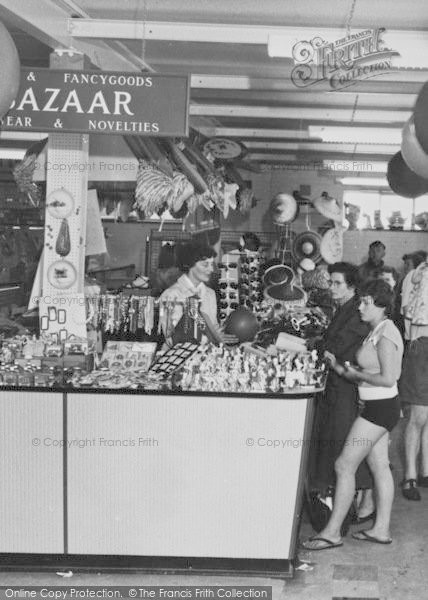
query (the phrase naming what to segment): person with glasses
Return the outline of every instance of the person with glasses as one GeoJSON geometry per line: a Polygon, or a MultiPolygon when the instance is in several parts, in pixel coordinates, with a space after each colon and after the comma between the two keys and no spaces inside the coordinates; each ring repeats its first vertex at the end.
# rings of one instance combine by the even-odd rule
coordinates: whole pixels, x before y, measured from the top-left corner
{"type": "Polygon", "coordinates": [[[318,535],[311,538],[302,544],[306,550],[322,550],[343,546],[341,527],[355,496],[355,474],[359,465],[366,459],[373,474],[375,485],[377,510],[374,522],[370,528],[355,532],[352,537],[357,540],[385,545],[392,542],[390,535],[390,519],[394,494],[394,484],[388,456],[389,434],[398,422],[400,417],[400,407],[397,383],[400,376],[403,352],[403,343],[400,333],[390,318],[394,294],[389,285],[383,280],[369,280],[359,289],[360,299],[358,308],[363,321],[369,325],[370,331],[357,351],[355,367],[347,361],[343,363],[327,351],[326,356],[337,375],[358,385],[359,398],[364,402],[364,410],[354,421],[341,453],[335,464],[337,479],[333,510],[328,523],[318,535]]]}
{"type": "MultiPolygon", "coordinates": [[[[183,274],[179,277],[177,281],[162,293],[159,299],[161,306],[171,301],[173,306],[172,313],[169,317],[172,330],[176,329],[184,314],[184,305],[187,298],[195,297],[200,300],[200,312],[207,317],[216,338],[220,342],[233,344],[238,342],[237,338],[222,331],[217,320],[217,302],[215,292],[209,285],[214,269],[214,259],[217,253],[209,246],[202,243],[191,242],[177,247],[177,264],[183,274]]],[[[173,337],[168,330],[166,342],[167,346],[173,345],[173,337]]]]}
{"type": "MultiPolygon", "coordinates": [[[[350,429],[359,411],[357,387],[355,383],[339,376],[333,368],[328,375],[325,391],[319,398],[316,409],[309,465],[309,485],[315,508],[318,497],[331,508],[332,498],[336,484],[335,463],[341,452],[350,429]],[[318,496],[313,495],[317,492],[318,496]]],[[[327,351],[335,356],[342,365],[345,361],[355,362],[356,352],[369,331],[368,324],[362,321],[358,310],[359,300],[356,294],[358,279],[358,267],[346,262],[338,262],[328,266],[329,281],[332,298],[335,304],[335,313],[322,339],[313,344],[321,356],[327,351]]],[[[363,462],[357,471],[357,489],[367,489],[372,487],[372,480],[367,464],[363,462]]],[[[372,497],[368,494],[363,503],[359,508],[359,519],[369,519],[374,511],[372,497]]],[[[315,523],[316,517],[312,520],[314,528],[320,528],[320,524],[315,523]]]]}

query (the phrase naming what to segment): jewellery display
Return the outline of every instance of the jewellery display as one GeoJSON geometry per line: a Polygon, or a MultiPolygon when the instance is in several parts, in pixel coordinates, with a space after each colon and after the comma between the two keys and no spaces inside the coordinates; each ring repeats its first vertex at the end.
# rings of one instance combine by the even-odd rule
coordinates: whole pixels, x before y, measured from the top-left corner
{"type": "Polygon", "coordinates": [[[240,276],[240,256],[234,253],[224,254],[220,263],[217,264],[220,272],[220,277],[218,285],[220,291],[219,298],[219,304],[220,312],[219,314],[220,322],[224,322],[227,317],[239,306],[238,295],[238,291],[240,276]]]}
{"type": "Polygon", "coordinates": [[[257,252],[244,251],[241,255],[241,260],[240,281],[239,292],[240,304],[243,306],[253,310],[255,301],[256,302],[262,301],[262,284],[260,276],[261,255],[257,252]]]}

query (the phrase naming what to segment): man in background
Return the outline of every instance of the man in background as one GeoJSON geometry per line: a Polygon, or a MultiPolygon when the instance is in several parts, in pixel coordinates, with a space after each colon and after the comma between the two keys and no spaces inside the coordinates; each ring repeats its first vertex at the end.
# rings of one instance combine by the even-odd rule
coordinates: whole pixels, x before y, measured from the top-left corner
{"type": "Polygon", "coordinates": [[[380,240],[376,240],[369,245],[368,260],[360,265],[358,271],[360,282],[364,282],[368,279],[376,279],[384,266],[384,260],[386,247],[380,240]]]}

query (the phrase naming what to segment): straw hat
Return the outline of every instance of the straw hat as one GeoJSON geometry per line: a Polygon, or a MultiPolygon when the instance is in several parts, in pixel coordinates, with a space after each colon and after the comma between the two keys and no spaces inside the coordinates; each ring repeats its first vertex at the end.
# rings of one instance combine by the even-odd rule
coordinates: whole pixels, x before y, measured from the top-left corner
{"type": "Polygon", "coordinates": [[[320,235],[315,232],[309,230],[301,233],[296,236],[292,243],[292,249],[291,249],[294,260],[299,264],[304,259],[310,259],[314,262],[318,261],[321,255],[320,250],[321,239],[320,235]]]}
{"type": "Polygon", "coordinates": [[[270,211],[272,215],[272,221],[274,225],[282,226],[293,221],[297,218],[299,208],[297,202],[294,197],[286,193],[278,193],[272,200],[270,207],[270,211]]]}
{"type": "Polygon", "coordinates": [[[287,266],[282,264],[278,264],[270,267],[266,270],[263,276],[263,282],[265,287],[269,287],[273,285],[290,284],[294,277],[294,274],[291,268],[287,266]]]}
{"type": "Polygon", "coordinates": [[[328,192],[323,192],[320,197],[315,199],[313,202],[315,209],[321,214],[327,218],[339,223],[343,222],[342,221],[342,209],[337,200],[329,196],[328,192]]]}
{"type": "Polygon", "coordinates": [[[343,227],[335,227],[328,230],[323,236],[321,241],[320,252],[322,257],[329,265],[342,260],[343,254],[343,227]]]}

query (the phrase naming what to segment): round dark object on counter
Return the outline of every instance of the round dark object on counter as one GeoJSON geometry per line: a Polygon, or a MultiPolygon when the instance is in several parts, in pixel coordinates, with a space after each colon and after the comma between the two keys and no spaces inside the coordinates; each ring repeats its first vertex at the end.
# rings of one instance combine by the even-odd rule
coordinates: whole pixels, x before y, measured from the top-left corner
{"type": "Polygon", "coordinates": [[[243,342],[252,341],[255,337],[259,329],[259,323],[254,313],[244,307],[240,307],[231,313],[227,318],[225,322],[225,333],[234,335],[238,338],[239,342],[243,342]]]}

